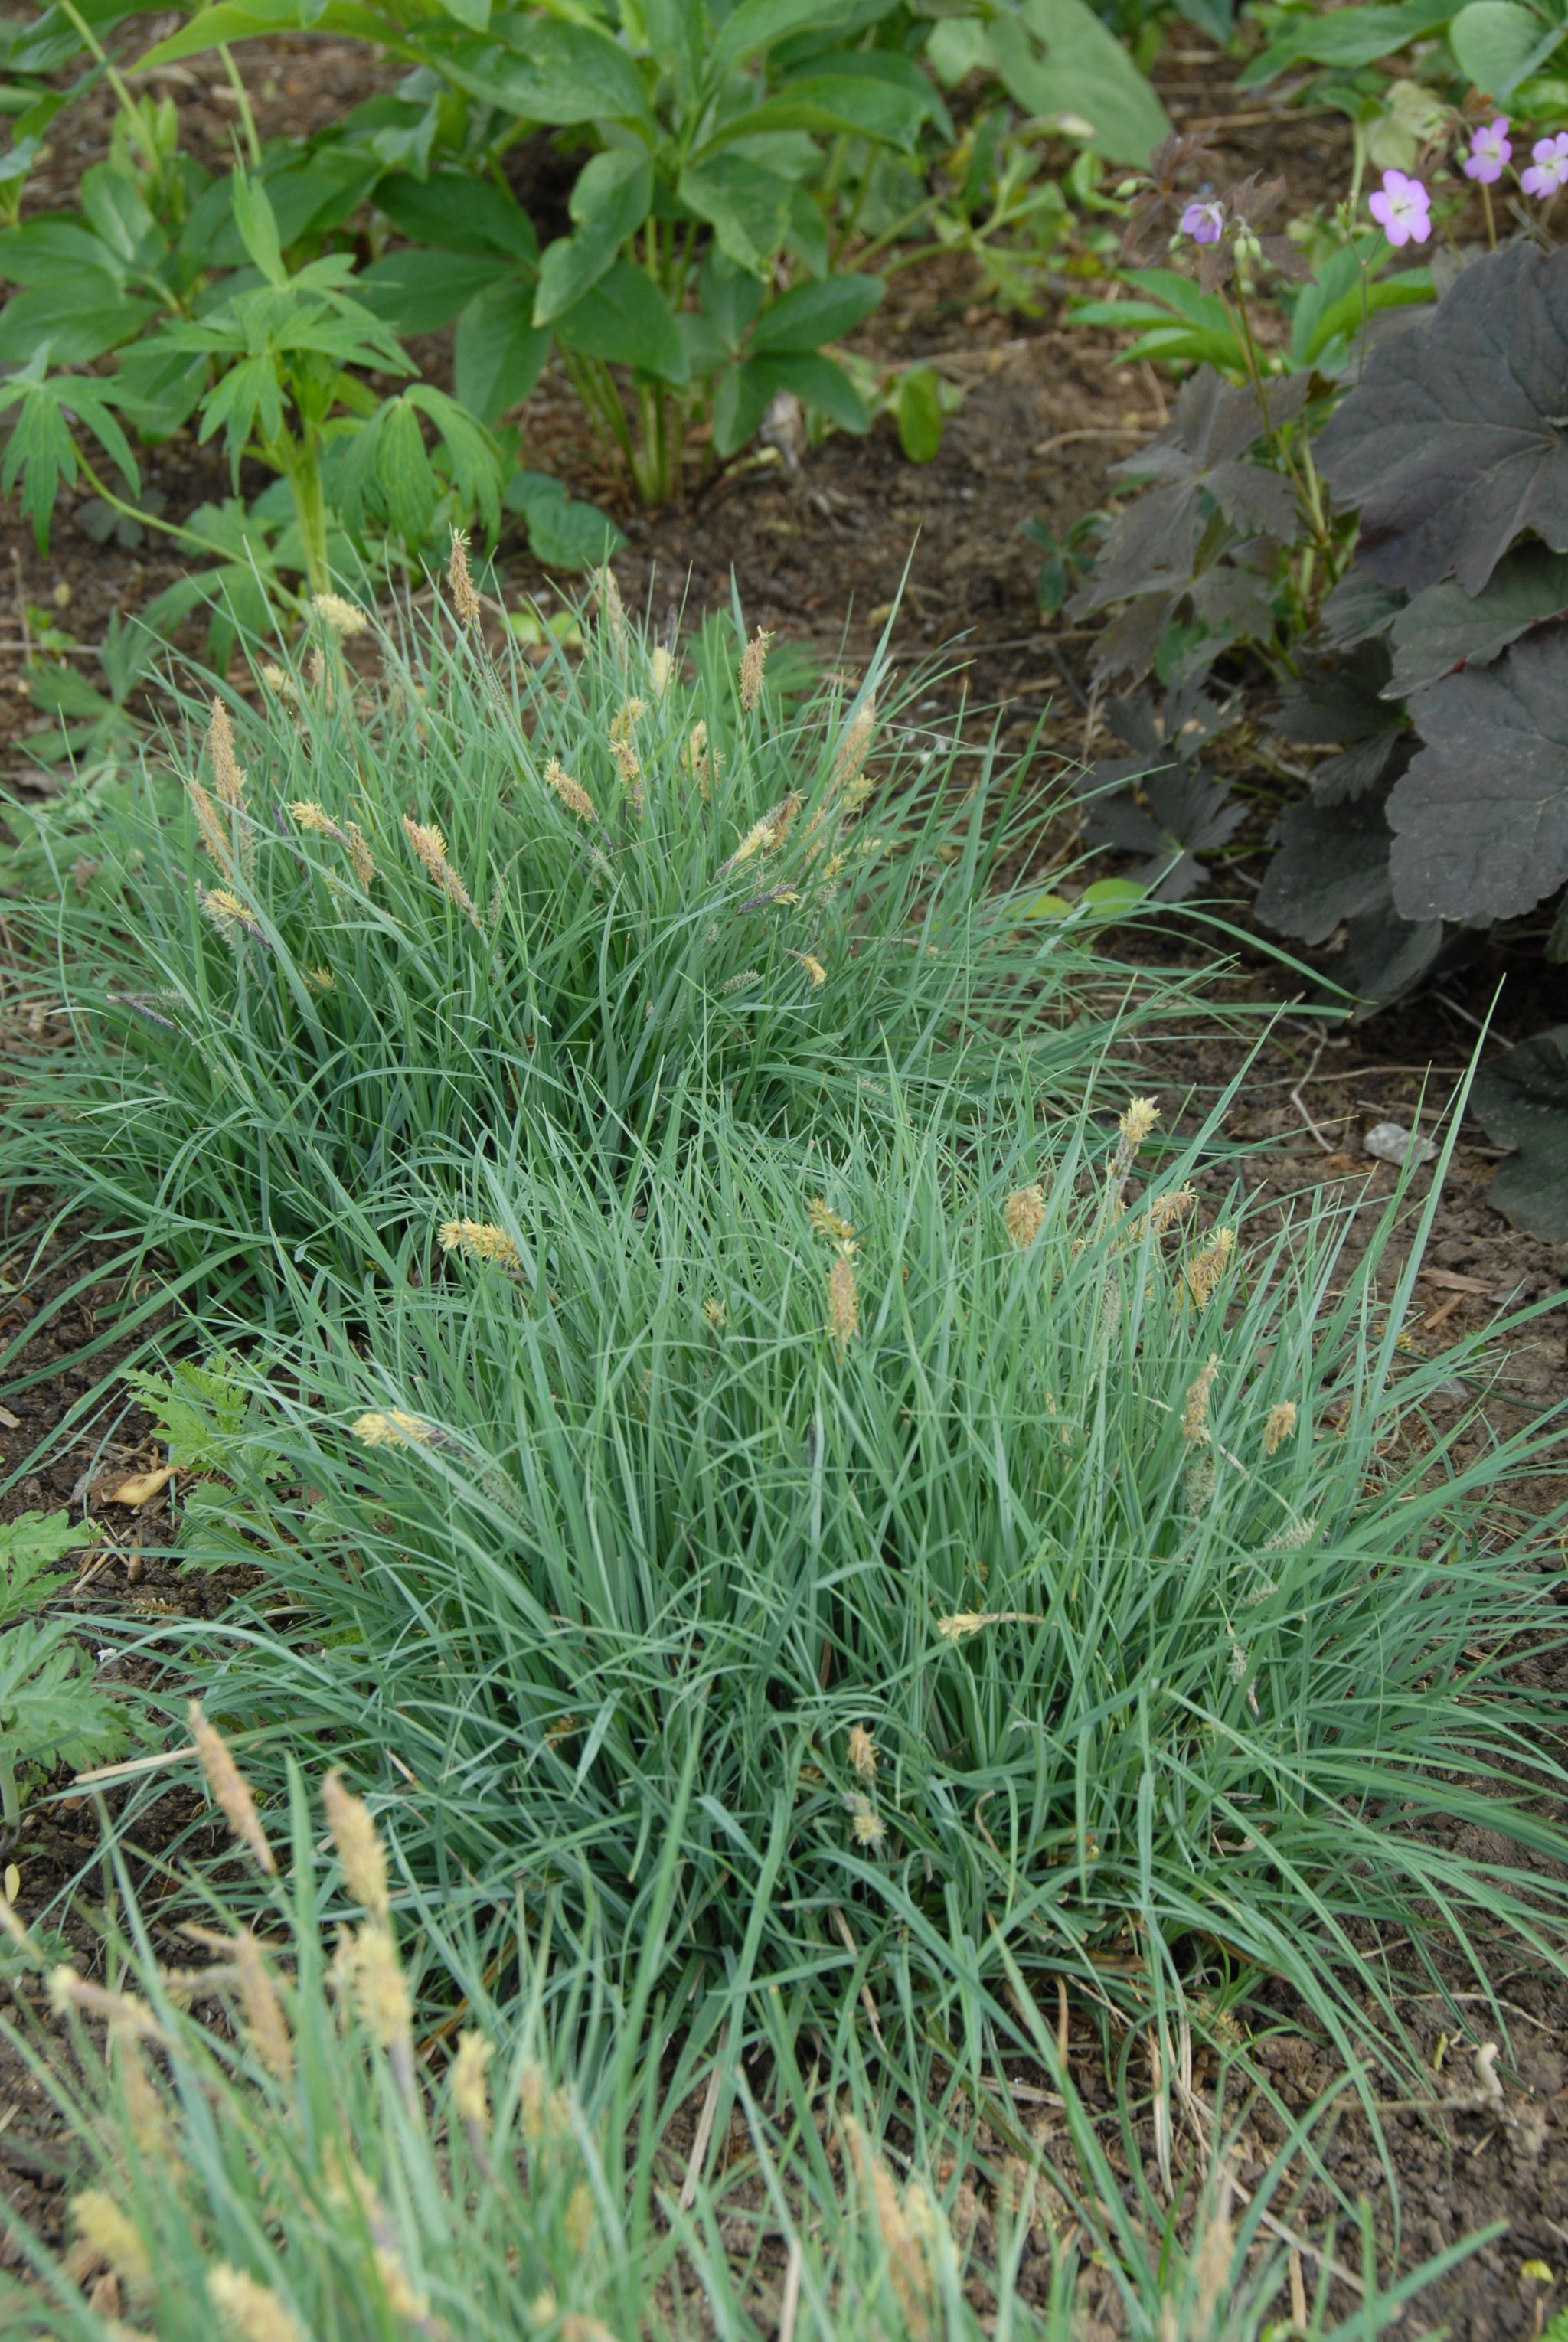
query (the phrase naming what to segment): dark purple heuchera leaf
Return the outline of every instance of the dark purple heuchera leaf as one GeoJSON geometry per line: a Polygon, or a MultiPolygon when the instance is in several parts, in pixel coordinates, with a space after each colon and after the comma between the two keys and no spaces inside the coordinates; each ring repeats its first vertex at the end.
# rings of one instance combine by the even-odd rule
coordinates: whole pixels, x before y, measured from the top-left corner
{"type": "Polygon", "coordinates": [[[1328,648],[1348,649],[1387,631],[1404,605],[1403,593],[1392,592],[1365,572],[1353,566],[1325,598],[1319,615],[1318,636],[1328,648]]]}
{"type": "Polygon", "coordinates": [[[1278,826],[1278,844],[1257,896],[1255,909],[1263,923],[1316,946],[1343,926],[1343,952],[1335,970],[1336,979],[1373,1005],[1384,1005],[1404,993],[1457,945],[1441,920],[1411,923],[1397,915],[1391,892],[1389,867],[1390,836],[1381,791],[1326,805],[1311,797],[1290,808],[1278,826]]]}
{"type": "Polygon", "coordinates": [[[1568,875],[1568,626],[1559,622],[1519,641],[1492,666],[1464,669],[1413,695],[1409,707],[1423,744],[1391,796],[1388,816],[1395,835],[1391,861],[1395,903],[1405,917],[1504,918],[1528,910],[1554,891],[1568,875]]]}
{"type": "Polygon", "coordinates": [[[1517,1226],[1550,1242],[1568,1240],[1568,1025],[1537,1035],[1484,1066],[1476,1079],[1469,1103],[1493,1143],[1519,1150],[1499,1168],[1488,1199],[1517,1226]]]}
{"type": "Polygon", "coordinates": [[[1384,778],[1398,751],[1404,721],[1403,710],[1381,696],[1390,674],[1390,654],[1385,639],[1373,635],[1347,654],[1304,662],[1298,681],[1284,691],[1270,714],[1271,727],[1288,741],[1314,746],[1335,746],[1342,752],[1316,766],[1311,785],[1318,803],[1332,804],[1362,795],[1384,778]]]}
{"type": "Polygon", "coordinates": [[[1199,748],[1223,724],[1222,712],[1193,684],[1170,692],[1157,719],[1149,695],[1108,700],[1106,713],[1119,737],[1134,752],[1130,757],[1097,761],[1084,796],[1092,807],[1085,833],[1092,844],[1148,857],[1132,875],[1163,901],[1178,901],[1195,892],[1211,875],[1196,854],[1225,843],[1244,818],[1245,806],[1233,799],[1227,785],[1194,761],[1199,748]],[[1126,786],[1135,782],[1144,803],[1126,786]]]}
{"type": "Polygon", "coordinates": [[[1077,616],[1148,593],[1179,593],[1191,586],[1208,496],[1230,524],[1247,533],[1293,534],[1297,508],[1293,485],[1282,475],[1243,458],[1266,430],[1293,419],[1305,402],[1311,380],[1305,374],[1282,378],[1265,385],[1266,410],[1253,385],[1232,386],[1206,365],[1182,385],[1173,420],[1153,442],[1112,471],[1150,479],[1155,484],[1113,524],[1088,584],[1071,606],[1077,616]]]}
{"type": "Polygon", "coordinates": [[[1521,530],[1534,530],[1555,552],[1568,549],[1568,249],[1545,254],[1530,243],[1477,260],[1463,271],[1427,320],[1379,349],[1316,443],[1315,457],[1339,504],[1362,507],[1357,562],[1383,585],[1416,592],[1453,574],[1465,592],[1476,596],[1521,530]]]}
{"type": "Polygon", "coordinates": [[[1540,544],[1527,544],[1505,555],[1478,596],[1468,596],[1455,581],[1448,580],[1418,595],[1397,616],[1392,627],[1393,671],[1384,687],[1387,697],[1403,697],[1464,665],[1485,666],[1531,627],[1568,612],[1568,555],[1554,554],[1540,544]]]}

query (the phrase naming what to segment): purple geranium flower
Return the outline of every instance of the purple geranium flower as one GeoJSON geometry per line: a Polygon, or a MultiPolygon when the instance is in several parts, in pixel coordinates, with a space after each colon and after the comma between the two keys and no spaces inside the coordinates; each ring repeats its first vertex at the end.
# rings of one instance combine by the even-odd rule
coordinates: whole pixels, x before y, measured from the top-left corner
{"type": "Polygon", "coordinates": [[[1568,133],[1561,133],[1536,142],[1533,149],[1533,164],[1521,174],[1521,185],[1527,194],[1540,197],[1553,195],[1568,178],[1568,133]]]}
{"type": "Polygon", "coordinates": [[[1188,205],[1179,223],[1182,232],[1191,235],[1201,245],[1212,245],[1221,240],[1224,226],[1224,207],[1217,201],[1195,201],[1188,205]]]}
{"type": "Polygon", "coordinates": [[[1507,135],[1509,125],[1508,117],[1499,117],[1489,125],[1478,127],[1473,135],[1470,155],[1463,163],[1464,175],[1485,185],[1493,184],[1501,178],[1503,167],[1512,156],[1513,149],[1507,135]]]}
{"type": "Polygon", "coordinates": [[[1383,230],[1389,243],[1398,248],[1412,241],[1424,245],[1431,234],[1430,198],[1423,183],[1393,168],[1384,171],[1382,188],[1369,197],[1369,210],[1383,230]]]}

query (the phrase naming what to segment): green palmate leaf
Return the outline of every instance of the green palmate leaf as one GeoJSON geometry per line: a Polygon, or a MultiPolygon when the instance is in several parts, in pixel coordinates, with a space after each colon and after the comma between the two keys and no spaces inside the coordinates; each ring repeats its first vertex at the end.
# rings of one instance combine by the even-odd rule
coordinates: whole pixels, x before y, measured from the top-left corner
{"type": "Polygon", "coordinates": [[[165,1374],[134,1370],[125,1376],[154,1422],[156,1436],[166,1446],[169,1464],[176,1468],[205,1471],[221,1469],[231,1444],[244,1430],[249,1403],[247,1391],[235,1380],[235,1360],[220,1349],[201,1364],[187,1360],[178,1361],[165,1374]]]}
{"type": "Polygon", "coordinates": [[[157,224],[140,190],[118,170],[106,164],[95,165],[83,175],[80,186],[81,207],[104,245],[126,270],[145,270],[154,266],[168,254],[168,240],[157,224]]]}
{"type": "Polygon", "coordinates": [[[797,355],[811,352],[854,331],[872,314],[885,295],[885,281],[874,275],[845,273],[791,288],[765,309],[750,335],[749,348],[753,355],[797,355]]]}
{"type": "Polygon", "coordinates": [[[1472,0],[1454,15],[1448,28],[1449,44],[1463,72],[1477,88],[1500,103],[1507,103],[1521,82],[1537,71],[1568,36],[1568,24],[1543,24],[1539,14],[1513,0],[1472,0]]]}
{"type": "Polygon", "coordinates": [[[490,285],[515,278],[514,264],[496,253],[406,250],[387,255],[363,271],[355,280],[357,293],[374,313],[400,334],[419,335],[439,331],[490,285]]]}
{"type": "Polygon", "coordinates": [[[35,1607],[52,1588],[48,1572],[65,1554],[93,1542],[95,1532],[90,1523],[74,1524],[65,1510],[47,1515],[35,1510],[25,1512],[0,1529],[0,1626],[5,1626],[35,1607]]]}
{"type": "Polygon", "coordinates": [[[424,179],[402,174],[381,180],[375,191],[376,205],[409,238],[454,251],[500,254],[523,262],[537,261],[539,243],[530,218],[509,193],[468,172],[445,168],[424,179]]]}
{"type": "Polygon", "coordinates": [[[1396,834],[1391,859],[1395,902],[1406,917],[1496,918],[1516,916],[1547,898],[1568,876],[1568,624],[1558,622],[1516,642],[1492,666],[1470,666],[1413,694],[1409,706],[1423,745],[1389,799],[1389,819],[1396,834]]]}
{"type": "Polygon", "coordinates": [[[675,318],[662,293],[644,272],[623,259],[584,297],[554,322],[555,336],[568,347],[677,384],[686,379],[688,368],[685,346],[675,318]]]}
{"type": "Polygon", "coordinates": [[[612,149],[593,158],[577,176],[570,201],[570,212],[579,232],[549,246],[543,257],[533,319],[537,326],[550,324],[575,303],[606,275],[624,241],[643,224],[652,200],[654,181],[651,158],[641,150],[612,149]]]}
{"type": "Polygon", "coordinates": [[[999,12],[991,22],[987,37],[992,60],[1010,95],[1032,115],[1075,116],[1092,125],[1095,149],[1111,160],[1142,165],[1172,127],[1160,102],[1117,39],[1082,0],[1024,0],[1016,14],[999,12]]]}
{"type": "Polygon", "coordinates": [[[0,493],[8,496],[22,479],[22,514],[31,520],[39,551],[46,550],[50,523],[59,485],[74,486],[79,475],[80,460],[71,430],[75,421],[89,430],[112,459],[135,493],[139,490],[139,475],[131,447],[113,408],[121,403],[117,385],[82,376],[44,376],[45,356],[40,356],[0,385],[0,415],[17,407],[0,467],[0,493]]]}
{"type": "Polygon", "coordinates": [[[1568,554],[1555,554],[1540,545],[1526,545],[1505,555],[1478,596],[1470,596],[1452,579],[1418,594],[1392,619],[1393,667],[1384,696],[1403,697],[1462,666],[1486,666],[1529,628],[1568,612],[1568,554]]]}
{"type": "Polygon", "coordinates": [[[677,195],[685,207],[712,226],[723,252],[735,265],[761,275],[783,245],[790,225],[792,192],[791,183],[749,157],[728,152],[713,155],[704,164],[687,165],[680,175],[677,195]]]}
{"type": "Polygon", "coordinates": [[[1493,1143],[1517,1150],[1497,1171],[1488,1198],[1514,1226],[1553,1244],[1568,1239],[1568,1025],[1534,1036],[1482,1067],[1472,1090],[1470,1105],[1493,1143]]]}
{"type": "Polygon", "coordinates": [[[115,1701],[93,1688],[84,1671],[83,1656],[69,1641],[70,1629],[61,1622],[24,1621],[0,1636],[0,1767],[13,1777],[16,1767],[31,1764],[83,1766],[112,1754],[125,1743],[125,1724],[115,1701]]]}
{"type": "Polygon", "coordinates": [[[514,475],[507,485],[504,500],[508,508],[524,515],[531,551],[545,566],[570,570],[587,569],[603,564],[624,545],[626,539],[612,521],[590,503],[572,498],[562,482],[548,475],[525,471],[514,475]]]}
{"type": "Polygon", "coordinates": [[[124,274],[112,249],[75,220],[65,216],[45,216],[0,232],[0,277],[23,286],[57,284],[65,274],[85,271],[107,276],[116,291],[124,288],[124,274]]]}
{"type": "Polygon", "coordinates": [[[544,15],[509,15],[494,19],[488,40],[440,27],[424,30],[422,42],[436,66],[461,87],[505,111],[536,122],[564,125],[600,119],[643,123],[651,120],[643,75],[625,51],[605,34],[588,25],[544,15]]]}
{"type": "Polygon", "coordinates": [[[530,393],[546,360],[553,338],[551,327],[535,327],[532,321],[534,294],[533,281],[514,275],[489,287],[468,305],[458,320],[454,348],[454,385],[460,402],[486,425],[492,425],[530,393]]]}

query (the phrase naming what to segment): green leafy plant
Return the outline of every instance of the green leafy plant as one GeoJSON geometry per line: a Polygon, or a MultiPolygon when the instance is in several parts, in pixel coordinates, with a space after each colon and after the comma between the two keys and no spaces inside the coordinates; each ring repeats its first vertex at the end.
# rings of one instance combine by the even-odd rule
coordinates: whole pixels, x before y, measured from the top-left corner
{"type": "Polygon", "coordinates": [[[83,1678],[82,1654],[73,1640],[74,1620],[41,1619],[35,1614],[55,1590],[50,1573],[65,1554],[92,1541],[91,1527],[73,1525],[65,1511],[47,1515],[26,1511],[0,1529],[0,1820],[7,1843],[13,1843],[22,1810],[19,1777],[29,1767],[48,1770],[62,1762],[79,1766],[115,1752],[124,1740],[124,1721],[115,1702],[83,1678]]]}

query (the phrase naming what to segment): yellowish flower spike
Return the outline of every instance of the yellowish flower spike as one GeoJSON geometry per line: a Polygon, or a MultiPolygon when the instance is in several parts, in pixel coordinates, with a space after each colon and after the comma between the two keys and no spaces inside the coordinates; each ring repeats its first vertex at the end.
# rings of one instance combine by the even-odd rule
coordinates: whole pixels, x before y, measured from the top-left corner
{"type": "Polygon", "coordinates": [[[1009,1195],[1004,1206],[1004,1222],[1009,1240],[1019,1252],[1028,1250],[1037,1236],[1044,1219],[1044,1193],[1042,1185],[1033,1184],[1016,1189],[1009,1195]]]}

